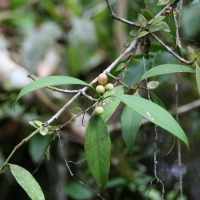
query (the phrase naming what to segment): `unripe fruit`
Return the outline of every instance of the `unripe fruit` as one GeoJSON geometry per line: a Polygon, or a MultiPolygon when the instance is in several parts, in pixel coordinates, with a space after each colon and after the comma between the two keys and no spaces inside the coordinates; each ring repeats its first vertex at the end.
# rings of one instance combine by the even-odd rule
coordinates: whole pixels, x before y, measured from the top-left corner
{"type": "Polygon", "coordinates": [[[98,85],[96,88],[96,92],[100,94],[104,93],[105,91],[105,87],[102,85],[98,85]]]}
{"type": "Polygon", "coordinates": [[[107,75],[102,73],[102,75],[101,73],[98,77],[98,83],[101,85],[105,85],[107,83],[108,79],[107,75]]]}
{"type": "Polygon", "coordinates": [[[97,106],[94,111],[96,115],[100,116],[101,115],[104,113],[104,108],[101,106],[97,106]]]}
{"type": "Polygon", "coordinates": [[[115,86],[111,83],[107,83],[105,87],[107,91],[112,91],[114,87],[115,86]]]}

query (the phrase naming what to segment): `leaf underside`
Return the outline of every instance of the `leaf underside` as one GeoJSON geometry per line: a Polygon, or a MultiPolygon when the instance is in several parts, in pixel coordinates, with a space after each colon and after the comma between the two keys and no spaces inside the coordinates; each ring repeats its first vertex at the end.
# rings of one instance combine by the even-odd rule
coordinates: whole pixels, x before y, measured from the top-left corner
{"type": "Polygon", "coordinates": [[[30,172],[29,172],[25,169],[17,165],[11,164],[9,164],[11,172],[15,178],[16,180],[19,184],[26,192],[32,200],[45,200],[45,198],[40,186],[31,174],[30,172]]]}
{"type": "Polygon", "coordinates": [[[51,86],[61,85],[70,84],[83,85],[88,87],[92,87],[89,84],[83,81],[72,77],[66,76],[49,76],[47,77],[41,78],[36,80],[32,82],[21,90],[16,99],[15,103],[23,96],[28,93],[32,91],[37,90],[37,89],[46,87],[51,86]]]}

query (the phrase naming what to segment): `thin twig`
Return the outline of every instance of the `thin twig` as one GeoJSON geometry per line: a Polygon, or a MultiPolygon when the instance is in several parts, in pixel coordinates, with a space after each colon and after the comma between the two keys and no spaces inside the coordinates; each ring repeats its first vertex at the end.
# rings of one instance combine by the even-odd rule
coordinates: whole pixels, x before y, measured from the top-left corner
{"type": "MultiPolygon", "coordinates": [[[[63,93],[71,93],[69,94],[73,93],[76,93],[80,91],[78,90],[65,90],[50,86],[45,87],[51,90],[63,93]]],[[[33,76],[29,74],[27,77],[28,77],[35,81],[36,80],[33,76]]]]}
{"type": "Polygon", "coordinates": [[[110,13],[110,15],[112,18],[127,24],[135,27],[140,28],[140,25],[134,22],[132,22],[117,16],[114,12],[109,2],[109,0],[105,0],[110,13]]]}
{"type": "Polygon", "coordinates": [[[0,170],[0,174],[9,161],[18,148],[20,147],[35,135],[39,132],[39,128],[37,129],[27,137],[25,138],[17,145],[15,147],[8,157],[7,159],[1,167],[0,170]]]}
{"type": "MultiPolygon", "coordinates": [[[[179,138],[177,139],[178,153],[178,158],[179,174],[179,188],[180,196],[181,200],[183,200],[183,189],[182,172],[182,164],[181,147],[181,143],[179,138]]],[[[179,93],[178,80],[178,75],[176,72],[176,82],[175,86],[176,100],[176,119],[177,123],[179,121],[178,108],[179,96],[178,91],[179,93]]],[[[181,46],[180,41],[179,34],[178,30],[179,30],[178,24],[180,23],[180,20],[178,22],[177,22],[175,14],[177,13],[173,12],[174,16],[174,19],[176,27],[176,43],[178,42],[180,45],[180,46],[178,45],[179,49],[181,46]]],[[[179,4],[180,9],[179,12],[180,12],[179,15],[179,19],[180,19],[180,15],[182,10],[182,5],[183,1],[181,0],[179,4]]]]}
{"type": "Polygon", "coordinates": [[[148,25],[150,25],[154,19],[162,15],[165,15],[165,11],[172,6],[172,3],[170,3],[166,5],[155,17],[148,22],[148,25]]]}
{"type": "Polygon", "coordinates": [[[174,22],[175,22],[176,32],[176,44],[180,49],[181,47],[181,43],[179,35],[179,28],[178,23],[176,18],[177,16],[177,12],[179,11],[175,10],[176,8],[172,10],[173,14],[174,22]]]}
{"type": "MultiPolygon", "coordinates": [[[[183,186],[182,177],[182,168],[181,153],[181,147],[180,140],[181,139],[177,138],[178,154],[178,158],[179,174],[179,186],[180,194],[180,198],[183,200],[183,188],[182,184],[183,186]]],[[[175,101],[176,107],[176,121],[179,122],[178,107],[178,93],[179,89],[178,84],[178,76],[176,72],[176,77],[175,92],[175,99],[176,103],[175,101]]]]}
{"type": "Polygon", "coordinates": [[[85,113],[89,110],[93,108],[94,108],[94,107],[97,103],[97,101],[94,105],[88,108],[83,112],[79,114],[74,117],[73,116],[70,120],[63,124],[58,126],[57,131],[58,131],[63,128],[68,124],[77,118],[85,113]]]}
{"type": "Polygon", "coordinates": [[[76,165],[81,163],[85,161],[87,159],[85,158],[83,159],[82,160],[77,162],[69,161],[68,162],[68,163],[72,163],[76,165]]]}
{"type": "Polygon", "coordinates": [[[165,47],[167,51],[173,55],[179,60],[183,63],[188,65],[192,65],[194,62],[195,61],[191,61],[185,60],[185,59],[181,57],[177,54],[170,48],[161,40],[154,34],[150,32],[150,35],[158,42],[164,47],[165,47]]]}
{"type": "MultiPolygon", "coordinates": [[[[126,50],[111,64],[107,69],[102,72],[106,74],[108,73],[123,59],[128,55],[131,53],[133,53],[134,54],[138,44],[140,40],[137,37],[126,50]]],[[[45,121],[45,126],[47,126],[59,117],[67,107],[73,103],[78,97],[88,89],[88,87],[84,87],[83,89],[79,90],[79,92],[72,97],[59,111],[46,122],[45,121]]],[[[92,85],[96,83],[98,78],[95,78],[90,84],[92,85]]]]}
{"type": "MultiPolygon", "coordinates": [[[[154,34],[150,32],[150,35],[165,48],[166,48],[167,51],[173,55],[179,60],[183,63],[188,65],[192,65],[194,62],[195,61],[190,61],[186,60],[178,55],[161,40],[154,34]]],[[[140,28],[139,24],[134,23],[125,19],[118,17],[114,12],[111,6],[110,5],[108,0],[105,0],[107,4],[107,6],[110,12],[111,17],[117,20],[127,24],[135,27],[140,28]]],[[[164,11],[165,13],[166,8],[173,7],[180,1],[178,0],[177,0],[173,3],[174,4],[170,3],[166,6],[151,20],[149,21],[147,26],[149,26],[149,24],[151,24],[153,19],[162,15],[163,15],[164,11]]]]}
{"type": "Polygon", "coordinates": [[[92,97],[86,94],[85,91],[81,93],[83,94],[82,95],[89,99],[89,100],[94,101],[99,101],[99,99],[95,99],[92,97]]]}
{"type": "Polygon", "coordinates": [[[122,81],[118,78],[109,73],[108,74],[108,75],[118,82],[122,84],[126,89],[130,90],[131,88],[131,87],[127,85],[122,81]]]}
{"type": "MultiPolygon", "coordinates": [[[[149,196],[152,186],[154,180],[156,180],[158,184],[159,183],[160,183],[162,187],[162,191],[161,194],[162,200],[164,199],[165,189],[164,190],[164,185],[161,179],[158,177],[157,172],[157,163],[158,165],[157,156],[157,142],[158,138],[157,127],[155,124],[155,132],[154,147],[155,151],[154,152],[154,177],[150,184],[149,192],[148,193],[147,198],[148,200],[149,196]]],[[[143,55],[143,62],[144,72],[146,72],[146,65],[147,61],[144,57],[143,55]]],[[[148,90],[147,94],[148,92],[148,100],[151,101],[152,101],[148,90]]],[[[146,87],[147,85],[147,79],[145,79],[146,83],[146,87]]]]}

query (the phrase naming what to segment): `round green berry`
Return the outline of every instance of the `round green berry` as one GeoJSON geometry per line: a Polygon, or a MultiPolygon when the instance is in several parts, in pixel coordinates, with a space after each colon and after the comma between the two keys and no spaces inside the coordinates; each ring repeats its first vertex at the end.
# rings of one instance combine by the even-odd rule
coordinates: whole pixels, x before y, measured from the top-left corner
{"type": "Polygon", "coordinates": [[[97,106],[94,111],[95,114],[100,116],[101,115],[104,113],[104,108],[101,106],[97,106]]]}
{"type": "Polygon", "coordinates": [[[111,83],[107,83],[105,87],[107,91],[112,91],[114,87],[115,86],[111,83]]]}
{"type": "Polygon", "coordinates": [[[101,85],[105,85],[106,84],[108,80],[108,76],[105,74],[103,73],[99,75],[98,78],[98,83],[101,85]]]}
{"type": "Polygon", "coordinates": [[[96,92],[100,94],[104,93],[105,91],[105,87],[102,85],[98,85],[96,88],[96,92]]]}

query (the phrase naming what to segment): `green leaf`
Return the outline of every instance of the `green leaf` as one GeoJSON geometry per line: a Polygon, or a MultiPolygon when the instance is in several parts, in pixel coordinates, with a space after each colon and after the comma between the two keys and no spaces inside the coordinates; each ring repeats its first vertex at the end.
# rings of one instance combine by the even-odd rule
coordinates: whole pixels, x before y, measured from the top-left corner
{"type": "Polygon", "coordinates": [[[47,148],[45,155],[47,160],[49,161],[50,159],[50,144],[47,148]]]}
{"type": "Polygon", "coordinates": [[[167,23],[163,21],[159,21],[159,22],[152,24],[149,29],[150,32],[155,32],[161,30],[165,31],[166,32],[171,32],[170,28],[167,23]]]}
{"type": "Polygon", "coordinates": [[[157,104],[166,110],[167,110],[164,104],[160,99],[161,98],[159,98],[150,90],[149,89],[149,93],[151,97],[151,98],[153,101],[153,102],[157,104]]]}
{"type": "Polygon", "coordinates": [[[48,125],[48,128],[50,132],[54,132],[58,127],[59,126],[54,126],[48,125]]]}
{"type": "Polygon", "coordinates": [[[125,42],[123,45],[124,48],[128,48],[133,41],[134,39],[131,37],[129,37],[125,42]]]}
{"type": "Polygon", "coordinates": [[[146,9],[142,9],[141,12],[144,17],[148,20],[151,20],[153,18],[153,14],[148,10],[146,9]]]}
{"type": "Polygon", "coordinates": [[[100,190],[101,193],[102,191],[106,185],[108,178],[109,171],[110,167],[110,157],[111,145],[110,136],[107,129],[105,122],[101,116],[96,115],[92,115],[89,121],[88,125],[86,129],[86,135],[84,147],[85,151],[86,160],[87,162],[92,175],[100,190]]]}
{"type": "Polygon", "coordinates": [[[150,10],[153,15],[157,15],[158,13],[159,11],[160,13],[160,7],[157,6],[157,4],[158,0],[144,0],[145,5],[148,6],[148,10],[150,10]]]}
{"type": "Polygon", "coordinates": [[[72,113],[76,115],[79,115],[83,112],[81,108],[79,107],[75,107],[72,109],[72,113]]]}
{"type": "Polygon", "coordinates": [[[29,124],[30,124],[34,127],[37,128],[41,127],[43,123],[41,121],[35,120],[34,121],[30,121],[29,124]]]}
{"type": "Polygon", "coordinates": [[[196,57],[196,55],[194,51],[194,49],[189,46],[188,45],[188,49],[191,54],[195,57],[196,57]]]}
{"type": "Polygon", "coordinates": [[[48,132],[48,134],[52,134],[57,128],[57,126],[53,126],[49,125],[47,127],[43,127],[43,122],[36,120],[32,121],[30,121],[29,124],[30,124],[34,127],[36,128],[40,128],[40,131],[41,135],[46,135],[48,132]]]}
{"type": "Polygon", "coordinates": [[[168,131],[174,135],[179,138],[188,146],[189,146],[187,137],[186,136],[184,132],[180,126],[176,121],[166,110],[154,103],[145,99],[139,97],[128,95],[118,94],[114,96],[118,97],[123,103],[124,103],[128,106],[147,119],[153,123],[159,126],[168,131]]]}
{"type": "Polygon", "coordinates": [[[152,24],[156,24],[161,21],[165,19],[165,16],[161,16],[154,18],[152,22],[152,24]]]}
{"type": "Polygon", "coordinates": [[[138,38],[140,38],[150,33],[147,31],[142,31],[138,34],[138,38]]]}
{"type": "Polygon", "coordinates": [[[169,0],[159,0],[157,4],[157,6],[165,5],[169,3],[171,1],[169,0]]]}
{"type": "Polygon", "coordinates": [[[20,98],[26,94],[32,91],[49,86],[61,85],[68,84],[72,84],[83,85],[88,87],[92,87],[89,84],[83,81],[72,77],[66,76],[50,76],[48,77],[41,78],[37,80],[36,80],[28,85],[24,88],[21,91],[18,95],[15,102],[16,103],[19,99],[20,98]]]}
{"type": "Polygon", "coordinates": [[[196,63],[196,76],[197,86],[199,94],[199,98],[200,96],[200,68],[196,63]]]}
{"type": "Polygon", "coordinates": [[[107,185],[106,186],[107,189],[110,188],[121,186],[123,185],[124,186],[128,184],[127,182],[128,182],[125,178],[119,177],[118,178],[114,178],[108,181],[107,185]]]}
{"type": "Polygon", "coordinates": [[[72,183],[68,183],[64,188],[64,192],[65,191],[67,195],[73,199],[79,200],[78,199],[82,200],[87,199],[91,199],[93,195],[93,194],[90,189],[84,186],[79,183],[75,182],[70,182],[72,183]]]}
{"type": "Polygon", "coordinates": [[[52,138],[52,136],[50,135],[46,135],[44,138],[42,135],[38,134],[36,135],[32,138],[31,139],[28,143],[28,151],[30,152],[28,152],[31,157],[31,158],[34,163],[35,164],[39,164],[42,160],[44,156],[48,146],[52,138]]]}
{"type": "MultiPolygon", "coordinates": [[[[123,82],[128,85],[132,86],[136,84],[137,84],[140,79],[140,78],[144,73],[143,64],[144,63],[140,61],[140,62],[131,61],[128,68],[125,72],[125,76],[123,78],[123,82]],[[137,73],[137,77],[136,75],[137,73]]],[[[135,58],[139,60],[142,60],[142,57],[136,56],[135,58]]],[[[148,65],[147,68],[148,70],[148,65]]]]}
{"type": "Polygon", "coordinates": [[[48,134],[52,134],[54,129],[55,131],[56,129],[55,128],[52,130],[53,129],[49,130],[49,127],[53,127],[51,126],[44,127],[42,122],[37,120],[33,120],[35,121],[30,121],[29,124],[30,124],[36,128],[39,128],[40,130],[40,134],[44,136],[48,134]]]}
{"type": "Polygon", "coordinates": [[[150,32],[152,33],[158,31],[162,29],[162,27],[157,24],[152,24],[149,29],[150,32]]]}
{"type": "Polygon", "coordinates": [[[44,200],[45,198],[40,186],[31,174],[30,172],[29,172],[25,169],[17,165],[11,164],[9,164],[11,172],[12,173],[16,180],[19,184],[26,192],[32,200],[44,200]]]}
{"type": "Polygon", "coordinates": [[[139,25],[143,28],[145,28],[146,24],[147,26],[147,21],[145,17],[139,13],[138,16],[138,21],[139,25]]]}
{"type": "Polygon", "coordinates": [[[135,30],[131,30],[129,33],[129,36],[130,34],[133,38],[134,37],[138,34],[138,30],[134,29],[135,30]]]}
{"type": "Polygon", "coordinates": [[[115,88],[111,91],[107,91],[105,94],[104,92],[104,96],[106,99],[102,101],[104,102],[102,104],[104,108],[104,112],[102,116],[102,118],[106,121],[110,118],[116,109],[120,102],[121,101],[117,98],[112,96],[113,97],[106,98],[106,97],[110,96],[114,94],[120,94],[124,93],[124,91],[123,86],[116,86],[118,87],[113,87],[115,88]]]}
{"type": "Polygon", "coordinates": [[[162,28],[160,29],[166,32],[171,32],[170,28],[166,22],[162,21],[158,22],[157,25],[158,25],[162,28]]]}
{"type": "Polygon", "coordinates": [[[44,136],[48,134],[49,131],[47,127],[41,126],[40,129],[40,134],[44,136]]]}
{"type": "Polygon", "coordinates": [[[128,48],[133,41],[134,41],[135,37],[130,36],[129,38],[128,36],[128,38],[123,45],[124,48],[128,48]]]}
{"type": "Polygon", "coordinates": [[[184,72],[193,73],[195,72],[195,70],[189,67],[183,65],[173,64],[163,64],[165,65],[160,65],[149,70],[144,74],[140,80],[141,81],[150,77],[156,76],[159,75],[167,74],[172,73],[184,72]]]}
{"type": "Polygon", "coordinates": [[[35,121],[30,121],[29,124],[36,128],[40,128],[38,127],[37,126],[34,122],[35,121]]]}
{"type": "Polygon", "coordinates": [[[138,132],[141,124],[142,116],[140,115],[132,109],[127,105],[126,105],[123,110],[121,116],[121,125],[122,135],[127,148],[131,156],[133,156],[134,143],[138,132]]]}
{"type": "Polygon", "coordinates": [[[158,87],[159,83],[158,81],[151,81],[147,83],[147,88],[150,89],[156,89],[158,87]]]}
{"type": "Polygon", "coordinates": [[[117,68],[116,71],[119,71],[123,69],[124,67],[125,69],[125,64],[124,63],[120,63],[117,68]]]}

